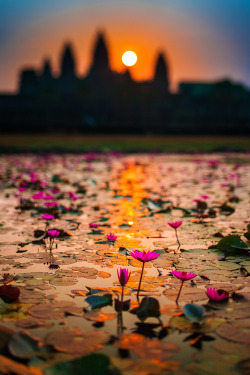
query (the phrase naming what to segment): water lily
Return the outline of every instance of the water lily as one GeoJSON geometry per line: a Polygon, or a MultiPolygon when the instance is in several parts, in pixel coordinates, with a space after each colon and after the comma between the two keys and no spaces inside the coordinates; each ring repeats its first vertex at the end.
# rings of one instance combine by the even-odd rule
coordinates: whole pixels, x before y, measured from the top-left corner
{"type": "Polygon", "coordinates": [[[89,228],[97,229],[99,226],[99,224],[93,223],[89,223],[89,228]]]}
{"type": "Polygon", "coordinates": [[[122,294],[121,301],[123,302],[124,287],[127,283],[130,277],[131,273],[128,269],[124,268],[120,268],[119,272],[117,269],[117,273],[119,281],[122,287],[122,294]]]}
{"type": "Polygon", "coordinates": [[[135,250],[135,251],[130,253],[131,256],[136,259],[142,262],[142,269],[139,284],[137,294],[137,300],[139,297],[139,295],[141,284],[144,268],[146,262],[156,259],[161,254],[157,253],[148,251],[149,252],[135,250]]]}
{"type": "Polygon", "coordinates": [[[107,235],[107,240],[110,241],[116,241],[117,238],[119,238],[115,235],[111,233],[107,235]]]}
{"type": "Polygon", "coordinates": [[[51,214],[47,213],[44,214],[40,217],[45,220],[51,220],[55,219],[55,216],[51,214]]]}
{"type": "Polygon", "coordinates": [[[51,202],[45,202],[44,204],[48,207],[53,207],[58,206],[58,203],[54,201],[49,201],[51,202]]]}
{"type": "Polygon", "coordinates": [[[56,237],[60,235],[60,231],[56,230],[50,230],[47,232],[50,237],[52,238],[56,237]]]}
{"type": "Polygon", "coordinates": [[[194,273],[188,273],[184,271],[178,271],[174,270],[176,271],[172,271],[172,274],[176,277],[181,280],[181,284],[176,300],[176,304],[178,304],[178,300],[184,283],[186,280],[190,280],[196,277],[198,275],[194,273]]]}
{"type": "Polygon", "coordinates": [[[55,238],[59,236],[60,235],[60,231],[56,230],[49,230],[47,233],[50,239],[50,250],[52,250],[53,245],[55,238]]]}
{"type": "Polygon", "coordinates": [[[175,231],[176,237],[179,247],[180,247],[180,244],[177,232],[177,228],[182,225],[182,221],[177,221],[175,222],[168,222],[168,225],[172,227],[175,231]]]}
{"type": "Polygon", "coordinates": [[[217,290],[213,288],[207,288],[206,293],[210,301],[214,301],[218,302],[224,300],[224,299],[228,299],[229,295],[226,291],[222,290],[217,290]]]}

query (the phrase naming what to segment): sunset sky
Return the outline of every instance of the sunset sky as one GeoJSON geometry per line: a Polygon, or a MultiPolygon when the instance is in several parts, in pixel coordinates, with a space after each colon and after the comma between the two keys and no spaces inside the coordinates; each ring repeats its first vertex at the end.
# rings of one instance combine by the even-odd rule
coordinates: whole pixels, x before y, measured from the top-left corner
{"type": "Polygon", "coordinates": [[[78,64],[78,74],[85,75],[90,65],[93,46],[97,30],[104,30],[109,47],[112,70],[121,71],[125,69],[121,59],[123,53],[127,50],[132,50],[138,55],[138,61],[130,70],[134,80],[151,79],[157,51],[164,51],[169,63],[172,89],[181,81],[194,80],[210,81],[227,77],[250,86],[250,0],[244,0],[56,0],[0,0],[0,91],[11,92],[17,89],[19,68],[30,67],[40,68],[44,58],[51,58],[54,74],[58,73],[59,56],[65,41],[72,41],[78,64]]]}

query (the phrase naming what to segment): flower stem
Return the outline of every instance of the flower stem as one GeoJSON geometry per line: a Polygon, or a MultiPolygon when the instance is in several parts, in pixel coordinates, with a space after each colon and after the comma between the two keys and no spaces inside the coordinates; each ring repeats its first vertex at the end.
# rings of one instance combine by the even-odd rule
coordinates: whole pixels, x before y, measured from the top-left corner
{"type": "Polygon", "coordinates": [[[51,251],[53,246],[54,240],[54,238],[50,238],[50,251],[51,251]]]}
{"type": "Polygon", "coordinates": [[[176,238],[179,246],[180,248],[180,243],[177,232],[177,229],[175,229],[176,238]]]}
{"type": "Polygon", "coordinates": [[[184,280],[182,280],[180,288],[176,299],[176,303],[178,306],[178,300],[183,286],[184,282],[184,280]]]}
{"type": "Polygon", "coordinates": [[[137,299],[139,299],[139,295],[141,284],[143,274],[145,263],[143,262],[141,274],[138,288],[137,295],[137,299]]]}
{"type": "Polygon", "coordinates": [[[122,292],[121,299],[121,303],[123,303],[123,298],[124,290],[124,286],[122,286],[122,292]]]}

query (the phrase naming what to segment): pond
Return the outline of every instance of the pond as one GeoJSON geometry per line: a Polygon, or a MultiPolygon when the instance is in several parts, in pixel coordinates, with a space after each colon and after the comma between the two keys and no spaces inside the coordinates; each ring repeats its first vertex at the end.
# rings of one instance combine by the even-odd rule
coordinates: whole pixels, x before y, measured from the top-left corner
{"type": "Polygon", "coordinates": [[[249,353],[250,335],[250,277],[249,242],[250,238],[249,211],[249,160],[247,154],[222,153],[218,154],[120,154],[114,153],[1,155],[0,160],[1,206],[0,233],[0,262],[1,272],[0,295],[0,372],[6,374],[118,374],[248,374],[250,367],[249,353]]]}

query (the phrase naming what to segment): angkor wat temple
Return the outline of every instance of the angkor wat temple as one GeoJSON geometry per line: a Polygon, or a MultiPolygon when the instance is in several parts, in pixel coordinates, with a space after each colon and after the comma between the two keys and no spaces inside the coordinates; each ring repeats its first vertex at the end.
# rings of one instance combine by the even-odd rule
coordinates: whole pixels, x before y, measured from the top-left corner
{"type": "Polygon", "coordinates": [[[213,83],[191,82],[181,82],[177,93],[171,93],[169,89],[169,73],[168,64],[163,53],[159,53],[155,63],[153,78],[149,81],[137,82],[132,79],[128,70],[122,74],[112,71],[110,67],[108,50],[104,35],[99,33],[93,50],[92,63],[86,76],[80,78],[76,73],[76,62],[71,44],[66,44],[60,59],[60,73],[57,77],[53,75],[50,60],[44,61],[42,69],[38,72],[34,69],[23,69],[20,74],[18,94],[0,94],[0,128],[2,132],[43,132],[136,133],[173,133],[190,134],[194,133],[219,134],[247,134],[250,130],[250,90],[243,85],[234,83],[229,80],[223,80],[213,83]]]}

